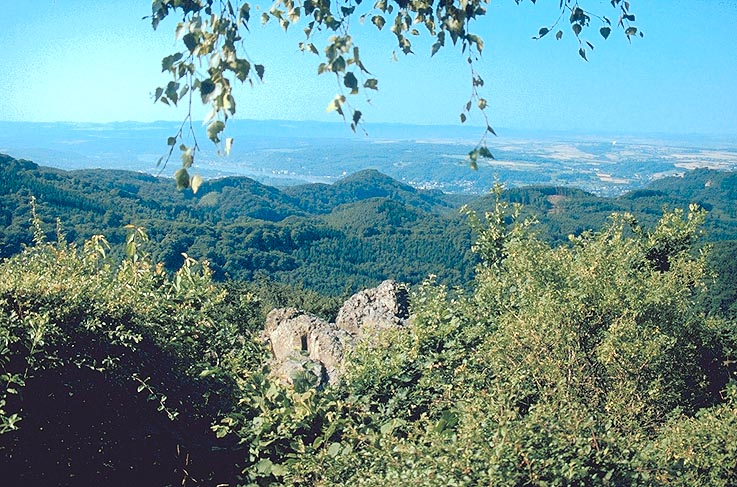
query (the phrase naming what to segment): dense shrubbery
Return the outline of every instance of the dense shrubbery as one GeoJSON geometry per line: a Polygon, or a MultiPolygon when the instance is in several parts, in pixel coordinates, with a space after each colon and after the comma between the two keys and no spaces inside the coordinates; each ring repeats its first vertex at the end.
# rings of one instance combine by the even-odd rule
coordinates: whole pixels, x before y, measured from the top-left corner
{"type": "MultiPolygon", "coordinates": [[[[667,214],[652,232],[643,232],[628,214],[617,217],[601,232],[573,239],[570,246],[551,247],[533,238],[526,223],[507,226],[505,214],[490,212],[477,244],[483,258],[473,295],[456,295],[429,283],[415,296],[413,326],[387,334],[379,347],[362,350],[354,358],[341,393],[351,411],[360,410],[359,419],[344,428],[339,447],[333,445],[316,458],[331,458],[331,462],[308,458],[309,465],[318,464],[311,482],[328,485],[734,485],[737,480],[737,398],[734,384],[737,332],[734,323],[704,315],[695,304],[704,274],[704,256],[691,252],[703,213],[693,208],[686,218],[681,211],[667,214]]],[[[288,484],[305,475],[285,475],[288,484]]]]}
{"type": "Polygon", "coordinates": [[[601,231],[573,237],[567,245],[553,246],[535,238],[532,225],[511,215],[501,201],[484,219],[472,215],[481,263],[471,290],[451,290],[430,280],[414,290],[412,324],[379,335],[353,352],[340,386],[319,391],[308,387],[285,388],[264,375],[264,352],[253,339],[261,314],[254,294],[229,293],[209,281],[207,270],[189,259],[172,279],[140,257],[135,231],[128,240],[128,256],[119,268],[106,261],[104,241],[97,238],[81,248],[41,243],[0,265],[0,357],[5,388],[0,406],[5,431],[0,436],[0,452],[12,482],[31,481],[37,484],[144,483],[263,485],[449,486],[732,485],[737,485],[737,325],[704,310],[705,255],[693,249],[704,214],[696,208],[666,214],[652,231],[643,230],[629,214],[613,217],[601,231]]]}
{"type": "Polygon", "coordinates": [[[154,485],[180,481],[188,476],[207,476],[220,460],[209,428],[213,418],[231,410],[239,398],[232,370],[260,370],[263,351],[251,338],[251,328],[260,326],[260,311],[256,302],[247,296],[236,302],[211,282],[208,269],[186,258],[182,268],[171,279],[139,253],[144,233],[133,228],[126,246],[128,257],[117,267],[107,259],[107,242],[98,236],[79,248],[64,243],[46,244],[39,229],[36,245],[0,265],[0,363],[3,387],[0,391],[1,428],[0,447],[4,485],[93,485],[99,483],[125,485],[146,478],[154,485]]]}

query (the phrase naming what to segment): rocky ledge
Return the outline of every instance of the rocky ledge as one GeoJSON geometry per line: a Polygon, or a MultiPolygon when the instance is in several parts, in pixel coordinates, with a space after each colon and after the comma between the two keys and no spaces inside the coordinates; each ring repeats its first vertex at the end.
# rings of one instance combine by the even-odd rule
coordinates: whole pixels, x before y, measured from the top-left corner
{"type": "Polygon", "coordinates": [[[273,310],[267,315],[263,337],[273,352],[272,373],[286,383],[294,385],[297,380],[305,380],[318,387],[339,382],[345,356],[359,341],[367,339],[381,330],[405,326],[409,318],[409,295],[407,286],[388,279],[377,287],[359,292],[348,299],[339,310],[336,321],[332,323],[294,308],[279,308],[273,310]]]}

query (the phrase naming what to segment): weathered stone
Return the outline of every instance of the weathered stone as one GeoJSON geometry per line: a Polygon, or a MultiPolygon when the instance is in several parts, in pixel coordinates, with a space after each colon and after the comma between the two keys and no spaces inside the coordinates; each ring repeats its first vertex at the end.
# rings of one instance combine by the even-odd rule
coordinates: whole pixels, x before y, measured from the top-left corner
{"type": "Polygon", "coordinates": [[[327,322],[317,317],[299,311],[293,308],[274,309],[267,315],[265,327],[266,337],[270,343],[275,359],[280,361],[285,359],[295,352],[310,352],[310,341],[314,344],[315,338],[310,337],[315,330],[325,328],[329,326],[327,322]]]}
{"type": "Polygon", "coordinates": [[[272,373],[288,384],[294,384],[295,378],[300,375],[305,379],[305,373],[316,376],[315,386],[320,386],[327,382],[336,385],[342,371],[344,359],[348,351],[354,347],[357,340],[369,338],[379,330],[405,325],[409,317],[409,302],[407,287],[394,281],[384,281],[379,287],[359,292],[348,299],[339,312],[336,323],[331,323],[293,308],[274,309],[267,315],[263,337],[270,345],[274,357],[272,373]]]}
{"type": "Polygon", "coordinates": [[[409,294],[406,286],[391,280],[386,280],[377,287],[359,292],[348,299],[339,311],[336,320],[336,325],[354,335],[363,336],[365,328],[370,333],[383,329],[405,325],[409,315],[409,294]]]}

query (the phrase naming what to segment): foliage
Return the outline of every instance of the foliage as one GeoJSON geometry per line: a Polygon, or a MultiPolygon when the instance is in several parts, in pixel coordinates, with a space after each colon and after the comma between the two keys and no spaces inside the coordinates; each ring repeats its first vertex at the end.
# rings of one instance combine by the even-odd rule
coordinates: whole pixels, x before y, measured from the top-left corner
{"type": "Polygon", "coordinates": [[[390,278],[409,283],[419,283],[430,273],[437,273],[441,282],[461,283],[471,278],[474,258],[468,250],[471,235],[460,218],[439,194],[418,190],[373,171],[365,171],[330,185],[310,185],[282,190],[262,185],[248,178],[229,178],[204,182],[197,194],[170,191],[169,181],[141,174],[104,171],[57,171],[8,158],[0,166],[0,220],[6,221],[5,230],[0,236],[0,258],[20,252],[23,243],[30,243],[27,221],[30,217],[29,197],[36,194],[41,217],[59,216],[68,228],[68,238],[79,243],[100,232],[108,236],[115,257],[122,258],[126,235],[123,225],[129,223],[146,228],[151,238],[148,247],[152,260],[163,263],[167,272],[173,273],[181,266],[181,253],[209,261],[215,280],[266,281],[260,276],[267,276],[274,289],[287,284],[294,289],[287,294],[296,295],[300,288],[332,296],[343,296],[390,278]],[[95,207],[79,205],[79,201],[94,201],[95,207]]]}
{"type": "Polygon", "coordinates": [[[238,417],[226,420],[220,431],[238,435],[252,446],[254,429],[268,423],[267,451],[251,459],[274,485],[732,485],[737,477],[734,459],[734,390],[737,329],[734,323],[703,316],[694,300],[704,274],[704,256],[691,250],[704,212],[693,207],[687,215],[683,211],[667,214],[653,231],[643,231],[629,215],[616,216],[601,232],[582,235],[567,246],[551,247],[536,239],[528,226],[509,217],[488,219],[486,241],[498,241],[479,268],[474,293],[453,293],[429,280],[413,296],[413,319],[409,327],[385,332],[359,347],[351,357],[341,387],[318,394],[274,389],[268,394],[277,402],[249,423],[238,417]]]}
{"type": "Polygon", "coordinates": [[[48,244],[36,218],[36,244],[0,265],[0,361],[4,382],[0,405],[2,465],[10,484],[47,483],[49,478],[125,484],[143,480],[150,484],[311,485],[523,486],[630,485],[639,486],[734,485],[737,479],[735,432],[737,368],[737,329],[736,322],[705,313],[700,305],[708,278],[706,254],[695,247],[706,212],[695,206],[666,213],[654,227],[641,227],[631,214],[615,214],[600,231],[571,236],[567,244],[551,245],[537,237],[522,208],[510,209],[497,188],[497,202],[484,219],[468,211],[474,222],[480,261],[470,290],[451,289],[430,279],[413,291],[411,323],[368,338],[350,353],[341,384],[319,390],[299,381],[290,388],[268,377],[265,352],[255,340],[262,315],[257,290],[213,285],[208,268],[185,256],[184,266],[170,278],[145,256],[145,234],[134,227],[126,240],[129,253],[118,267],[113,264],[105,239],[97,236],[81,248],[67,243],[48,244]]]}
{"type": "Polygon", "coordinates": [[[693,207],[687,216],[682,211],[666,214],[654,231],[642,231],[628,214],[616,217],[601,231],[574,238],[570,245],[551,247],[537,240],[524,222],[490,218],[485,242],[498,241],[479,268],[473,295],[455,295],[428,282],[414,299],[414,321],[410,327],[392,332],[373,347],[358,350],[347,373],[344,394],[360,403],[364,416],[359,425],[374,425],[370,432],[344,429],[341,445],[351,447],[347,453],[340,449],[317,483],[328,485],[708,485],[732,485],[737,477],[733,456],[735,410],[732,395],[735,377],[736,324],[703,316],[694,300],[704,274],[704,257],[677,242],[692,242],[704,213],[693,207]],[[653,249],[668,249],[664,255],[653,249]]]}
{"type": "MultiPolygon", "coordinates": [[[[495,133],[485,113],[488,103],[480,92],[485,82],[476,68],[484,47],[484,40],[472,31],[473,21],[486,15],[488,0],[451,1],[434,4],[425,0],[379,0],[371,4],[353,0],[345,2],[274,0],[270,8],[263,8],[260,18],[262,24],[275,23],[285,30],[304,22],[305,40],[299,43],[299,50],[322,57],[316,72],[335,76],[340,91],[328,105],[328,111],[335,111],[350,123],[354,132],[362,120],[362,111],[353,108],[347,97],[378,89],[378,83],[362,60],[358,43],[351,33],[351,20],[358,18],[361,23],[368,21],[381,32],[387,24],[396,41],[396,50],[413,55],[412,37],[428,36],[432,40],[431,55],[439,51],[449,40],[460,49],[470,68],[471,94],[459,118],[464,124],[472,107],[480,109],[487,124],[481,141],[468,155],[473,168],[479,157],[492,157],[485,143],[486,135],[495,133]],[[324,46],[318,46],[321,31],[330,34],[324,46]]],[[[182,43],[182,49],[162,59],[162,71],[173,76],[167,85],[156,89],[155,101],[175,105],[184,100],[191,109],[177,133],[168,139],[168,161],[177,145],[181,153],[182,167],[174,176],[179,189],[191,187],[196,193],[203,179],[189,174],[198,147],[192,123],[191,107],[196,92],[203,104],[212,106],[206,119],[208,139],[217,144],[221,142],[228,119],[237,113],[233,87],[238,82],[254,83],[264,80],[265,68],[247,55],[246,33],[255,33],[251,16],[260,6],[234,0],[152,0],[151,20],[154,30],[169,16],[182,15],[175,29],[175,38],[182,43]],[[194,142],[189,146],[184,143],[186,126],[194,142]]],[[[600,25],[599,34],[607,40],[614,26],[619,27],[628,39],[639,33],[628,1],[612,0],[610,4],[618,18],[614,23],[607,17],[590,12],[576,0],[561,0],[558,7],[559,15],[553,25],[540,28],[536,40],[554,30],[566,15],[578,44],[578,53],[585,60],[594,45],[581,34],[589,28],[593,17],[600,25]]],[[[223,152],[229,154],[233,138],[224,137],[223,152]]],[[[554,37],[561,39],[564,31],[559,29],[554,37]]]]}
{"type": "Polygon", "coordinates": [[[0,370],[3,386],[0,392],[0,463],[6,485],[101,482],[124,486],[143,477],[153,484],[183,483],[212,476],[219,467],[233,463],[225,449],[219,454],[213,447],[227,448],[227,444],[219,445],[208,429],[214,418],[232,409],[236,399],[236,383],[227,370],[260,368],[264,354],[252,337],[251,330],[261,317],[257,303],[246,296],[236,303],[211,282],[208,267],[185,256],[183,267],[169,279],[160,266],[153,266],[143,253],[145,233],[132,228],[127,247],[129,255],[116,267],[109,257],[107,240],[97,235],[80,248],[66,243],[61,232],[58,244],[44,243],[40,222],[36,220],[36,244],[0,265],[0,370]]]}

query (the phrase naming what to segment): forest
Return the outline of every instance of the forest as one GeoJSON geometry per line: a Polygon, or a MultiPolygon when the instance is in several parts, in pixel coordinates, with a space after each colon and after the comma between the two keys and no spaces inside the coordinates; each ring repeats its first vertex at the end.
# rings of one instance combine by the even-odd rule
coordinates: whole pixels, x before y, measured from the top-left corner
{"type": "MultiPolygon", "coordinates": [[[[258,282],[266,287],[305,291],[341,298],[389,278],[416,285],[432,273],[440,284],[465,287],[472,280],[479,257],[470,250],[474,232],[459,210],[463,205],[482,214],[494,207],[494,196],[451,195],[435,190],[418,190],[373,170],[360,171],[333,184],[311,184],[279,188],[264,185],[243,176],[208,180],[197,192],[172,190],[171,180],[134,172],[110,170],[58,170],[0,155],[0,220],[5,228],[0,236],[0,259],[12,256],[32,242],[30,200],[33,195],[47,238],[54,240],[58,218],[68,241],[79,244],[100,233],[111,243],[114,257],[122,258],[122,246],[127,236],[126,224],[141,228],[150,237],[144,248],[152,262],[161,262],[170,274],[182,266],[183,255],[208,262],[215,281],[235,283],[258,282]]],[[[614,212],[630,212],[645,226],[653,226],[665,209],[687,208],[692,202],[707,210],[701,243],[711,245],[710,266],[721,271],[712,287],[713,304],[726,312],[737,298],[733,276],[737,270],[731,256],[737,245],[737,176],[731,172],[703,169],[688,172],[682,177],[664,178],[618,197],[599,197],[571,187],[528,187],[507,189],[501,197],[507,202],[521,205],[525,215],[536,219],[535,232],[540,239],[556,244],[603,226],[614,212]]]]}
{"type": "Polygon", "coordinates": [[[332,185],[310,185],[276,189],[242,177],[206,181],[197,192],[175,190],[172,180],[121,171],[61,171],[0,155],[0,218],[4,226],[0,248],[0,457],[3,485],[216,485],[616,486],[737,485],[737,344],[735,270],[737,174],[699,169],[611,199],[563,187],[496,188],[487,196],[474,199],[414,189],[372,170],[354,174],[332,185]],[[290,387],[271,377],[262,335],[265,310],[288,304],[330,318],[346,295],[390,277],[411,284],[411,320],[407,326],[385,331],[351,352],[340,384],[317,388],[298,382],[290,387]]]}

